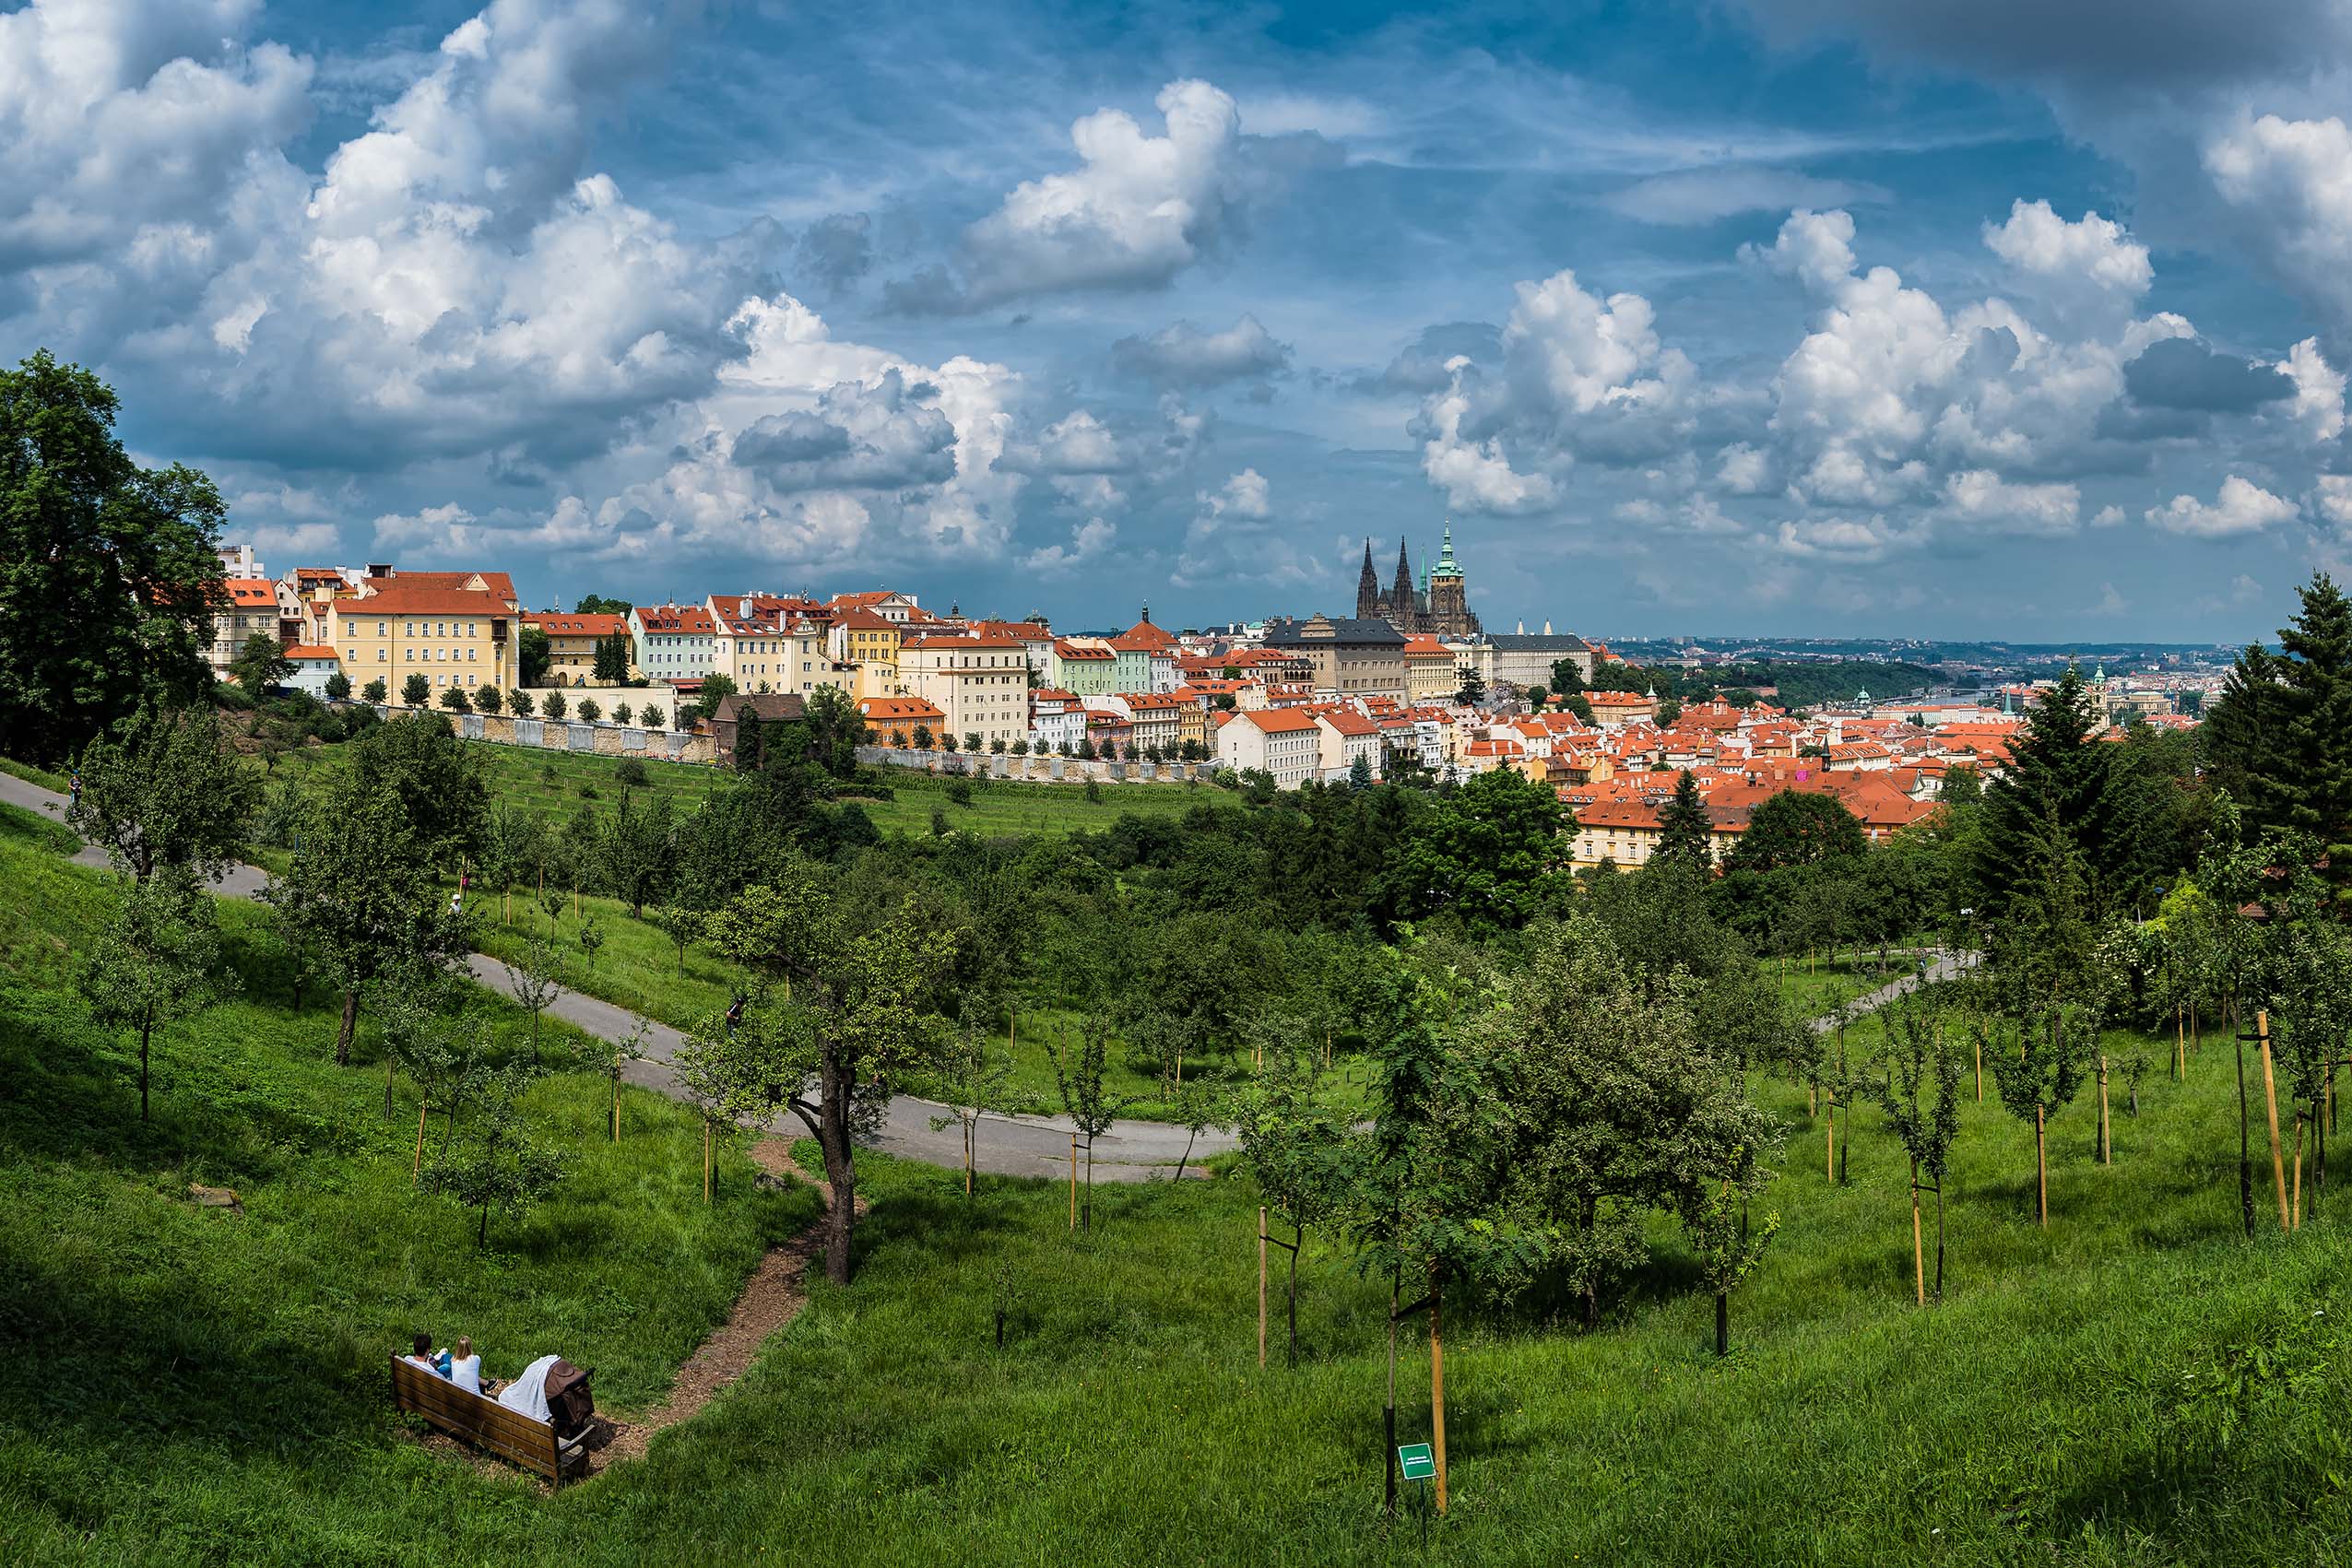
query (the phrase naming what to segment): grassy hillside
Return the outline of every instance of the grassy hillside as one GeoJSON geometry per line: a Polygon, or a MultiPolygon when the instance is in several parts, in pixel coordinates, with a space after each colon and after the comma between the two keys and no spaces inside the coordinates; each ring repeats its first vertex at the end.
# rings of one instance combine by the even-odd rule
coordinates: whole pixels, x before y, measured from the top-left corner
{"type": "MultiPolygon", "coordinates": [[[[1255,1193],[1238,1177],[1096,1192],[1097,1232],[1072,1238],[1058,1185],[990,1180],[967,1206],[953,1173],[869,1160],[861,1276],[846,1291],[821,1286],[742,1384],[632,1466],[555,1496],[419,1447],[383,1409],[382,1354],[412,1326],[476,1334],[501,1372],[548,1345],[597,1366],[608,1406],[642,1409],[731,1294],[761,1242],[807,1220],[806,1196],[757,1193],[730,1161],[716,1209],[700,1207],[691,1122],[639,1095],[619,1149],[596,1142],[597,1086],[557,1077],[533,1107],[581,1161],[569,1195],[475,1254],[466,1219],[407,1189],[414,1102],[386,1123],[377,1075],[325,1063],[329,1018],[270,985],[249,912],[228,911],[249,996],[164,1046],[154,1126],[139,1129],[118,1044],[90,1033],[62,979],[72,949],[101,910],[100,879],[60,863],[19,816],[0,837],[0,1331],[18,1353],[0,1360],[0,1556],[13,1562],[715,1562],[785,1556],[819,1562],[1357,1562],[1417,1557],[1411,1532],[1385,1544],[1377,1514],[1385,1289],[1318,1238],[1301,1268],[1303,1364],[1282,1366],[1279,1276],[1272,1368],[1255,1365],[1255,1193]],[[242,1217],[189,1207],[188,1180],[236,1185],[242,1217]]],[[[2152,1076],[2132,1117],[2118,1082],[2114,1166],[2093,1163],[2086,1104],[2052,1121],[2052,1225],[2031,1223],[2032,1132],[1992,1104],[1969,1104],[1949,1192],[1950,1298],[1929,1311],[1912,1305],[1905,1162],[1874,1111],[1855,1116],[1849,1185],[1830,1186],[1800,1091],[1758,1083],[1792,1136],[1770,1201],[1785,1228],[1733,1312],[1734,1356],[1712,1358],[1711,1313],[1671,1231],[1597,1335],[1571,1333],[1564,1303],[1448,1303],[1447,1364],[1454,1511],[1432,1534],[1430,1558],[1464,1563],[1869,1562],[2263,1563],[2331,1561],[2347,1527],[2346,1244],[2337,1197],[2295,1238],[2239,1233],[2233,1062],[2216,1039],[2181,1087],[2152,1076]]],[[[1428,1428],[1424,1325],[1404,1336],[1402,1436],[1428,1428]]]]}
{"type": "MultiPolygon", "coordinates": [[[[497,1518],[529,1502],[519,1481],[475,1480],[416,1445],[386,1409],[384,1356],[417,1329],[479,1341],[489,1371],[509,1375],[549,1349],[597,1368],[599,1399],[624,1413],[657,1403],[680,1362],[724,1315],[764,1245],[813,1218],[810,1195],[755,1190],[747,1160],[728,1157],[717,1207],[702,1205],[700,1131],[691,1114],[652,1095],[626,1092],[622,1143],[602,1142],[603,1082],[561,1071],[540,1081],[526,1102],[532,1125],[574,1161],[563,1189],[520,1221],[493,1220],[489,1248],[477,1251],[472,1216],[410,1189],[418,1098],[404,1081],[387,1119],[374,1032],[363,1028],[355,1067],[331,1065],[335,1016],[314,993],[299,1010],[274,973],[253,906],[219,906],[244,996],[156,1043],[153,1122],[139,1124],[132,1050],[89,1025],[69,980],[74,952],[106,914],[107,878],[58,859],[53,828],[0,808],[0,1561],[254,1562],[372,1557],[371,1540],[410,1534],[391,1515],[431,1516],[443,1492],[497,1518]],[[190,1183],[234,1188],[242,1214],[195,1207],[190,1183]]],[[[521,1015],[484,997],[504,1051],[527,1050],[521,1015]]],[[[559,1027],[546,1043],[552,1063],[568,1037],[559,1027]]]]}

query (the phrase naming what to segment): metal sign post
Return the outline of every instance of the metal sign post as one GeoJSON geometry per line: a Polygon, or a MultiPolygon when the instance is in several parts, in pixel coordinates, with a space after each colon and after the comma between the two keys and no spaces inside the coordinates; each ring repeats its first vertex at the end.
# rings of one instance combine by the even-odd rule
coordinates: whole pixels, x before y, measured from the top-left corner
{"type": "Polygon", "coordinates": [[[1422,1483],[1422,1489],[1416,1495],[1420,1503],[1415,1511],[1419,1516],[1422,1545],[1425,1552],[1428,1518],[1430,1511],[1427,1486],[1435,1479],[1436,1468],[1432,1445],[1427,1443],[1399,1445],[1396,1452],[1400,1473],[1405,1481],[1422,1483]]]}

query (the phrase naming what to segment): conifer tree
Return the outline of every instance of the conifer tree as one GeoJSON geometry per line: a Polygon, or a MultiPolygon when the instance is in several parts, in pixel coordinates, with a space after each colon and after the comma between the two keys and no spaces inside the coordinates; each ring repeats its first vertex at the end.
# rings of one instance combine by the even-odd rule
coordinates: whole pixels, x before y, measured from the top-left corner
{"type": "MultiPolygon", "coordinates": [[[[2036,701],[2003,776],[1986,791],[1983,857],[1978,869],[1990,914],[1999,918],[2026,892],[2035,840],[2050,826],[2062,834],[2074,853],[2077,874],[2086,878],[2103,865],[2106,790],[2110,756],[2108,749],[2088,744],[2102,725],[2078,668],[2071,665],[2059,682],[2036,701]]],[[[2094,900],[2099,890],[2086,887],[2094,900]]]]}
{"type": "Polygon", "coordinates": [[[2300,610],[2291,624],[2279,631],[2285,657],[2281,723],[2270,773],[2277,819],[2264,822],[2311,835],[2326,856],[2327,877],[2341,901],[2352,895],[2352,606],[2326,573],[2321,572],[2300,590],[2300,610]]]}
{"type": "Polygon", "coordinates": [[[1687,769],[1679,772],[1673,796],[1659,814],[1661,835],[1652,861],[1680,861],[1702,867],[1712,866],[1710,844],[1712,823],[1700,796],[1694,775],[1687,769]]]}

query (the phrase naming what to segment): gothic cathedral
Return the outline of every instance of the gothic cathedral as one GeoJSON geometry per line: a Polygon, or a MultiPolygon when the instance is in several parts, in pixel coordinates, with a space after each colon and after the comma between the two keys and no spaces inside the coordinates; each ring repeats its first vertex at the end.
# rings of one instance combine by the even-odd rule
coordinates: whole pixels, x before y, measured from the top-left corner
{"type": "Polygon", "coordinates": [[[1424,572],[1420,587],[1416,590],[1404,542],[1401,540],[1395,582],[1389,593],[1381,593],[1375,572],[1370,542],[1366,541],[1358,590],[1356,618],[1384,619],[1406,636],[1424,634],[1446,638],[1471,638],[1481,632],[1478,618],[1468,608],[1466,578],[1454,559],[1449,523],[1445,529],[1439,560],[1434,569],[1424,572]]]}

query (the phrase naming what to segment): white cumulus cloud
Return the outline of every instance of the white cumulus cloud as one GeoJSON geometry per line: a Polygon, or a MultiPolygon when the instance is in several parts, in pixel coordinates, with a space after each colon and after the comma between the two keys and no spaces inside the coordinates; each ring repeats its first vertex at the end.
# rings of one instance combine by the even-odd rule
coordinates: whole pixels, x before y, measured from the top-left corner
{"type": "Polygon", "coordinates": [[[2296,504],[2233,474],[2222,480],[2216,501],[2209,504],[2183,493],[2160,507],[2150,508],[2144,513],[2146,523],[2161,531],[2192,537],[2216,539],[2243,536],[2294,519],[2298,514],[2296,504]]]}

